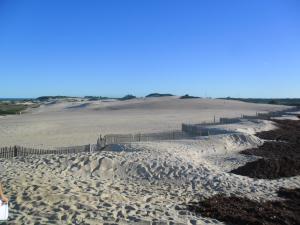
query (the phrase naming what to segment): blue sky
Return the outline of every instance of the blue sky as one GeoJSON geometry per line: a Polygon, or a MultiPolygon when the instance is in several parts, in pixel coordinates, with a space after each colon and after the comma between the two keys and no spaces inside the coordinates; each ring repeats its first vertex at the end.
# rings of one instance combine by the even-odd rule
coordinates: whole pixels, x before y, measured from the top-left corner
{"type": "Polygon", "coordinates": [[[161,0],[97,0],[73,1],[61,0],[0,0],[0,97],[35,97],[43,95],[71,95],[82,96],[87,95],[120,96],[131,93],[140,96],[154,92],[171,93],[180,95],[188,93],[192,95],[219,97],[300,97],[300,1],[296,0],[197,0],[193,1],[161,0]]]}

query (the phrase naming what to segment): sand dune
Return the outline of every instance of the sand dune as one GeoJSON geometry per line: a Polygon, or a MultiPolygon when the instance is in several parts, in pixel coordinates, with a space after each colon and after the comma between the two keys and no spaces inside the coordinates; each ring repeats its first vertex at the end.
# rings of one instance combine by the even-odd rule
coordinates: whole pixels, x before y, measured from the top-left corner
{"type": "Polygon", "coordinates": [[[0,118],[0,146],[19,145],[35,147],[47,148],[79,145],[95,143],[99,134],[118,133],[122,133],[157,132],[169,130],[180,129],[182,123],[194,123],[213,120],[214,116],[218,117],[236,117],[242,114],[253,115],[257,112],[274,111],[286,108],[285,106],[279,106],[247,103],[236,101],[219,100],[209,99],[178,99],[178,97],[162,97],[158,98],[135,99],[126,101],[89,101],[69,102],[65,100],[57,100],[40,106],[39,108],[33,109],[21,115],[15,116],[8,116],[0,118]]]}
{"type": "MultiPolygon", "coordinates": [[[[255,133],[276,128],[271,121],[244,121],[239,123],[215,126],[215,129],[225,130],[224,134],[185,140],[144,142],[110,146],[100,152],[68,155],[54,155],[32,156],[9,159],[0,159],[1,173],[1,180],[5,185],[6,193],[10,198],[10,224],[157,224],[224,224],[219,221],[193,214],[184,208],[187,202],[221,193],[228,195],[246,196],[255,200],[276,199],[276,191],[281,187],[300,187],[299,177],[295,177],[268,181],[239,176],[227,172],[258,158],[254,156],[246,156],[238,154],[239,151],[261,145],[264,141],[254,136],[255,133]]],[[[9,116],[0,118],[0,146],[19,145],[47,148],[94,143],[99,133],[131,133],[161,131],[178,129],[182,122],[193,123],[212,120],[214,116],[233,117],[243,114],[254,115],[257,111],[261,112],[279,110],[287,108],[283,106],[261,105],[240,102],[204,99],[191,99],[181,100],[176,97],[137,99],[128,101],[94,102],[85,101],[69,102],[62,100],[48,103],[19,116],[9,116]]]]}
{"type": "Polygon", "coordinates": [[[193,200],[211,196],[218,193],[229,195],[245,196],[251,199],[258,200],[277,199],[276,191],[281,187],[295,188],[300,186],[300,177],[295,177],[273,180],[262,180],[239,176],[227,172],[257,158],[253,156],[245,156],[237,153],[241,150],[261,145],[264,141],[252,135],[254,131],[268,130],[275,127],[271,122],[263,121],[258,121],[251,124],[243,123],[228,126],[228,133],[220,135],[185,140],[169,141],[143,142],[111,146],[102,152],[65,155],[34,156],[5,160],[0,160],[3,170],[1,174],[7,190],[7,194],[11,197],[11,213],[10,224],[154,224],[223,224],[215,219],[203,218],[184,209],[185,204],[193,200]],[[248,132],[235,132],[239,129],[248,132]]]}

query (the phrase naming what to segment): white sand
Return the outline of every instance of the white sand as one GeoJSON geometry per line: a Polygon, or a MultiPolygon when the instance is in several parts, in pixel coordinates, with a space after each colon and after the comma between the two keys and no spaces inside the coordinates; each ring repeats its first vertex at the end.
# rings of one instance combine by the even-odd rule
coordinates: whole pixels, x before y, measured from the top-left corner
{"type": "Polygon", "coordinates": [[[264,180],[248,178],[227,172],[256,158],[252,156],[243,156],[236,153],[242,150],[260,145],[264,142],[253,135],[254,131],[268,130],[275,127],[271,122],[263,121],[256,122],[244,122],[240,124],[222,126],[222,129],[236,132],[220,135],[205,137],[200,137],[193,140],[164,141],[137,143],[113,146],[102,152],[90,154],[43,156],[38,156],[7,160],[0,160],[0,165],[5,168],[1,173],[2,179],[11,198],[11,224],[33,224],[37,222],[44,224],[138,224],[181,224],[222,224],[221,222],[190,213],[184,209],[185,204],[191,201],[211,196],[218,193],[233,194],[259,200],[276,199],[276,191],[281,187],[295,188],[300,186],[300,176],[274,180],[264,180]]]}
{"type": "Polygon", "coordinates": [[[71,102],[63,100],[55,101],[43,105],[26,113],[21,115],[0,117],[0,146],[20,145],[25,146],[46,148],[79,145],[95,143],[99,134],[118,133],[126,133],[151,132],[181,129],[181,123],[197,123],[205,121],[212,121],[214,117],[236,117],[242,114],[253,115],[257,112],[264,112],[280,110],[288,107],[271,105],[255,104],[234,101],[207,99],[187,99],[183,100],[176,97],[164,97],[160,98],[135,99],[127,101],[95,102],[71,102]]]}
{"type": "MultiPolygon", "coordinates": [[[[186,203],[199,198],[208,197],[218,193],[233,194],[259,200],[276,198],[276,191],[281,187],[300,187],[300,177],[287,178],[269,181],[257,180],[228,173],[231,170],[257,158],[256,157],[239,155],[238,151],[260,145],[264,142],[252,134],[257,132],[276,128],[272,122],[258,120],[253,122],[245,121],[240,123],[214,126],[218,129],[227,130],[228,134],[196,138],[192,140],[165,141],[136,143],[112,146],[101,152],[90,154],[35,156],[5,160],[0,159],[1,179],[11,200],[10,205],[11,211],[10,224],[136,224],[187,224],[223,224],[216,220],[194,215],[183,209],[186,203]]],[[[218,117],[234,117],[242,114],[253,115],[257,112],[280,110],[286,108],[282,106],[261,105],[230,101],[199,99],[180,100],[174,97],[135,100],[120,102],[72,102],[58,101],[47,104],[19,116],[9,116],[0,118],[0,146],[18,145],[44,147],[67,146],[94,143],[99,133],[131,133],[160,131],[178,129],[182,122],[195,123],[213,120],[214,115],[218,117]]]]}

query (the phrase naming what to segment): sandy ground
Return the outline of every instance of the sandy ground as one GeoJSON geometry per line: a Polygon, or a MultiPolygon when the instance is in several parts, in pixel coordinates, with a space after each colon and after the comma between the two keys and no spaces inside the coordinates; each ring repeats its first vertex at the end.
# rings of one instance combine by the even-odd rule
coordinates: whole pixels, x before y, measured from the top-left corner
{"type": "MultiPolygon", "coordinates": [[[[246,156],[237,153],[242,150],[262,145],[264,141],[253,135],[257,132],[276,128],[273,122],[258,120],[218,126],[215,127],[229,132],[225,134],[184,140],[131,143],[124,145],[115,145],[100,152],[68,155],[31,156],[22,158],[0,159],[0,179],[5,187],[5,192],[10,199],[10,213],[9,224],[163,224],[222,224],[220,221],[199,216],[184,209],[187,202],[212,196],[218,193],[229,195],[245,196],[255,200],[277,199],[276,191],[281,187],[292,188],[300,187],[300,177],[295,177],[273,180],[259,180],[233,174],[228,172],[251,161],[257,160],[257,156],[246,156]]],[[[99,133],[128,133],[161,131],[179,128],[182,122],[193,123],[212,120],[214,116],[233,117],[243,114],[253,115],[257,112],[280,110],[286,108],[282,106],[261,105],[230,101],[199,99],[180,100],[175,97],[131,100],[124,102],[67,102],[61,101],[49,103],[19,116],[9,116],[0,118],[0,144],[4,146],[17,144],[27,146],[48,147],[77,145],[95,142],[99,133]]]]}
{"type": "Polygon", "coordinates": [[[168,130],[181,129],[181,123],[197,123],[205,121],[213,121],[214,115],[217,119],[220,117],[236,117],[242,114],[253,115],[257,112],[264,112],[280,110],[287,107],[281,106],[256,104],[233,101],[209,99],[178,99],[178,97],[163,97],[161,98],[156,98],[136,99],[127,101],[95,102],[84,101],[80,102],[68,102],[63,100],[50,102],[28,112],[24,114],[15,116],[6,116],[0,118],[0,146],[6,146],[19,145],[31,147],[47,148],[80,145],[95,143],[99,134],[120,133],[158,132],[168,130]]]}
{"type": "Polygon", "coordinates": [[[241,150],[261,145],[264,141],[256,137],[253,133],[276,128],[270,121],[245,122],[221,127],[229,130],[227,134],[196,138],[191,140],[146,142],[112,146],[104,151],[90,154],[36,156],[6,160],[0,160],[1,170],[1,178],[6,188],[6,194],[11,198],[10,205],[10,224],[150,224],[223,224],[217,220],[203,217],[194,214],[184,209],[185,204],[194,200],[212,196],[218,193],[229,195],[245,196],[255,200],[265,200],[278,198],[276,192],[280,187],[293,188],[300,187],[300,176],[273,180],[266,180],[254,179],[233,174],[227,172],[229,171],[257,158],[257,157],[238,154],[241,150]]]}

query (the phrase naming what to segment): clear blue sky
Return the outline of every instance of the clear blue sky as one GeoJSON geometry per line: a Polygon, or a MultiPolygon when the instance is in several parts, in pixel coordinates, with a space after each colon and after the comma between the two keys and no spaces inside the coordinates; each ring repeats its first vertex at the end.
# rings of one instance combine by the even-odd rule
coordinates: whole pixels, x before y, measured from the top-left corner
{"type": "Polygon", "coordinates": [[[300,0],[194,0],[147,0],[71,0],[0,0],[0,97],[35,97],[43,95],[71,95],[82,96],[86,95],[121,96],[131,93],[140,96],[153,92],[171,93],[181,95],[187,93],[193,95],[217,97],[300,97],[300,0]]]}

